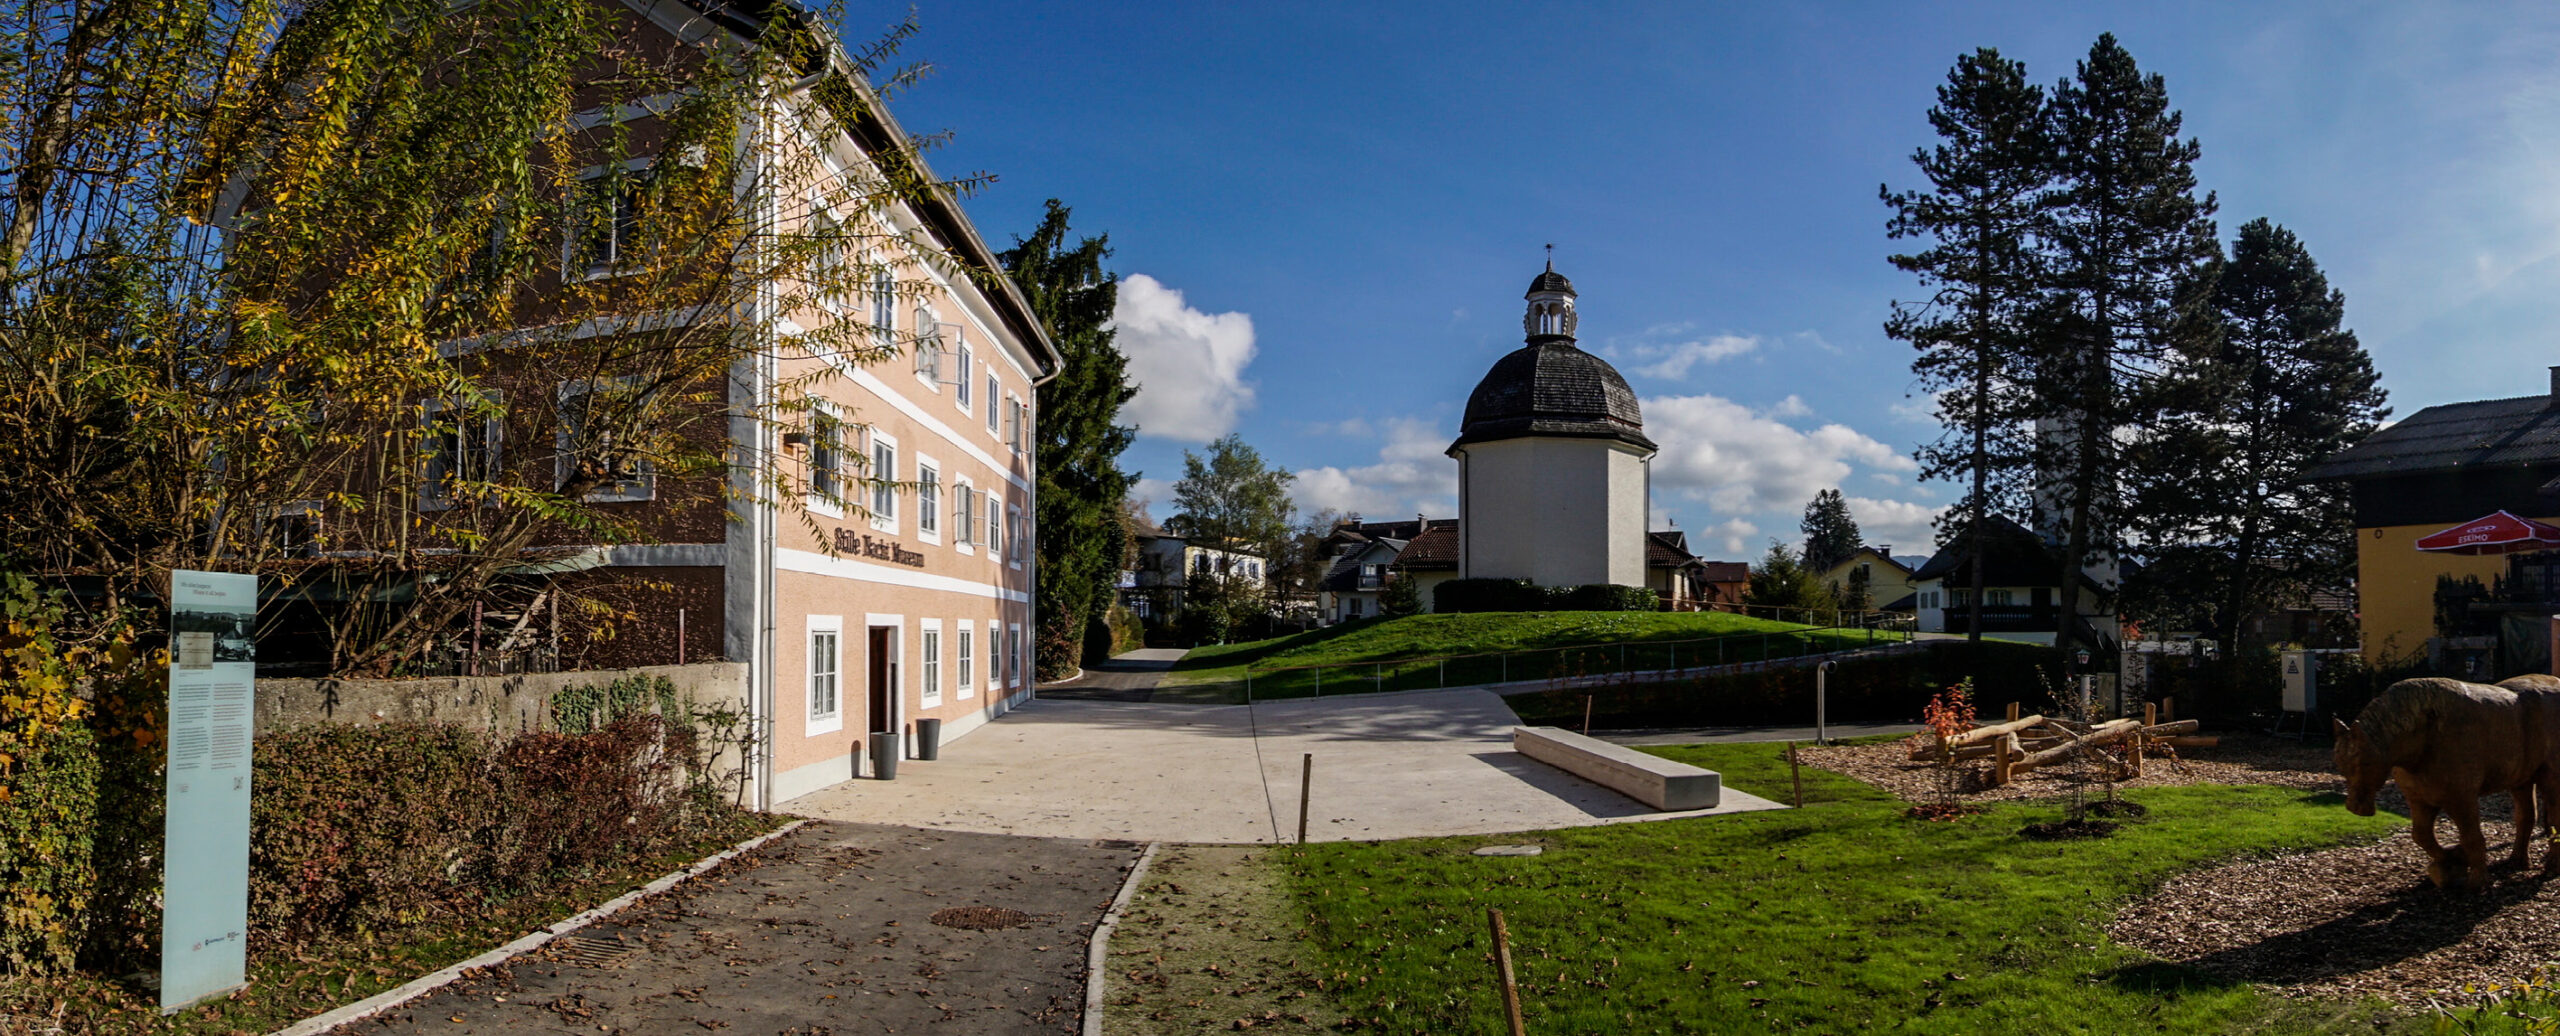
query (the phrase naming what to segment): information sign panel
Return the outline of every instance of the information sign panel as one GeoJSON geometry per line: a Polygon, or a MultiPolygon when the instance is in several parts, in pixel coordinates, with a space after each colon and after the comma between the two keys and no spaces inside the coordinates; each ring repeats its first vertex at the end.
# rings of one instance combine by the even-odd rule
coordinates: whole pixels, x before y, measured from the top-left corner
{"type": "Polygon", "coordinates": [[[164,1014],[244,985],[256,603],[256,576],[178,570],[171,573],[171,646],[160,1000],[164,1014]]]}

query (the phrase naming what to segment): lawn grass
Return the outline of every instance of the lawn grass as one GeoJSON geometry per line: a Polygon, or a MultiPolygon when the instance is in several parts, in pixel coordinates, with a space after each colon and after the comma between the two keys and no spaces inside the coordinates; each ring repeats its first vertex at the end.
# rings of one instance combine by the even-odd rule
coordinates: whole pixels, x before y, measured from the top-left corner
{"type": "Polygon", "coordinates": [[[0,1034],[14,1033],[12,1019],[49,1019],[60,1008],[67,1033],[252,1036],[277,1030],[309,1016],[369,997],[485,952],[598,905],[664,875],[790,821],[786,815],[741,813],[728,817],[698,839],[663,854],[560,879],[544,891],[488,904],[466,915],[437,916],[401,930],[352,934],[320,944],[295,948],[253,946],[245,988],[165,1017],[159,1016],[155,989],[146,984],[86,974],[0,977],[0,1034]]]}
{"type": "MultiPolygon", "coordinates": [[[[1323,693],[1426,688],[1719,664],[1863,646],[1871,641],[1869,633],[1777,622],[1726,613],[1606,612],[1428,614],[1339,625],[1274,639],[1194,648],[1159,681],[1158,690],[1242,683],[1251,670],[1255,699],[1311,696],[1319,691],[1317,672],[1295,667],[1338,666],[1322,673],[1323,693]],[[1508,652],[1509,660],[1493,657],[1382,664],[1508,652]],[[1712,644],[1678,643],[1714,639],[1712,644]],[[1571,650],[1597,644],[1598,650],[1571,650]]],[[[1876,632],[1872,642],[1902,639],[1899,633],[1876,632]]]]}
{"type": "MultiPolygon", "coordinates": [[[[2277,854],[2382,837],[2403,820],[2347,814],[2337,796],[2264,786],[2197,786],[2141,789],[2128,796],[2152,812],[2108,839],[2058,843],[2025,841],[2018,829],[2063,813],[2056,803],[2011,803],[1953,823],[1914,820],[1885,792],[1826,771],[1804,770],[1806,809],[1516,835],[1310,846],[1284,865],[1297,902],[1312,915],[1310,963],[1348,1012],[1387,1032],[1500,1032],[1485,909],[1505,911],[1530,1032],[2209,1032],[2426,1031],[2420,1020],[2374,1004],[2295,1004],[2109,944],[2099,928],[2120,904],[2174,873],[2248,854],[2277,854]],[[1473,857],[1479,844],[1526,841],[1544,844],[1541,857],[1473,857]]],[[[1728,786],[1783,800],[1789,779],[1780,747],[1764,743],[1647,749],[1723,772],[1728,786]]]]}

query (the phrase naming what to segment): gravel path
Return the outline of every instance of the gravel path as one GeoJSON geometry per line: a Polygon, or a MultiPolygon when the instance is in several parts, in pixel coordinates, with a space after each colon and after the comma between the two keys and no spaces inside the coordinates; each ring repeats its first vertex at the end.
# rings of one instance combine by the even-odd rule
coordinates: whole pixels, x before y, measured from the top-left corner
{"type": "Polygon", "coordinates": [[[1078,1033],[1089,935],[1139,852],[1137,845],[923,831],[878,825],[815,822],[751,854],[575,934],[602,942],[563,946],[564,939],[510,963],[474,973],[385,1017],[349,1024],[339,1033],[740,1033],[815,1036],[838,1033],[1078,1033]],[[1020,911],[1020,918],[981,909],[942,915],[942,921],[1023,923],[985,930],[937,923],[937,912],[972,907],[1020,911]],[[585,950],[636,952],[601,967],[579,961],[585,950]]]}

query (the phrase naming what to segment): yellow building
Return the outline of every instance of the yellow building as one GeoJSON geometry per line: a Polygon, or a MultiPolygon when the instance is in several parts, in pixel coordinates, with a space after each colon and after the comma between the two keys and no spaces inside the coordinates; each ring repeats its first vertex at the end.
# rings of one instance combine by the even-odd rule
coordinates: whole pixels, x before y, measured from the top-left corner
{"type": "MultiPolygon", "coordinates": [[[[2551,566],[2542,558],[2419,551],[2416,540],[2501,510],[2543,521],[2560,520],[2560,367],[2553,367],[2551,394],[2432,406],[2380,431],[2306,472],[2309,479],[2347,484],[2357,526],[2358,598],[2363,654],[2368,661],[2403,659],[2427,652],[2437,635],[2436,594],[2440,577],[2473,577],[2488,586],[2528,568],[2540,583],[2551,566]]],[[[2544,595],[2547,605],[2500,605],[2499,611],[2560,609],[2544,595]]]]}

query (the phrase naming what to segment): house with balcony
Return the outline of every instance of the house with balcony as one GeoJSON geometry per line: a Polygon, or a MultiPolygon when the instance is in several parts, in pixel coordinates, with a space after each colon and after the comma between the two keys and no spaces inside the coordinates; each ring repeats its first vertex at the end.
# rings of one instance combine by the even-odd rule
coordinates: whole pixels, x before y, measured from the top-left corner
{"type": "MultiPolygon", "coordinates": [[[[2060,628],[2060,558],[2038,534],[2009,519],[1994,515],[1988,517],[1983,560],[1982,633],[2007,639],[2052,645],[2060,628]]],[[[1970,625],[1974,559],[1969,537],[1958,535],[1913,571],[1908,581],[1919,632],[1965,634],[1970,625]]],[[[2083,574],[2083,595],[2104,592],[2095,579],[2083,574]]]]}
{"type": "Polygon", "coordinates": [[[1234,544],[1216,545],[1202,543],[1149,526],[1138,530],[1135,567],[1118,580],[1121,603],[1151,626],[1176,621],[1180,616],[1184,592],[1193,578],[1212,575],[1239,580],[1259,588],[1270,578],[1268,558],[1234,544]]]}

